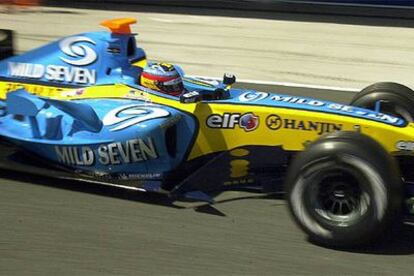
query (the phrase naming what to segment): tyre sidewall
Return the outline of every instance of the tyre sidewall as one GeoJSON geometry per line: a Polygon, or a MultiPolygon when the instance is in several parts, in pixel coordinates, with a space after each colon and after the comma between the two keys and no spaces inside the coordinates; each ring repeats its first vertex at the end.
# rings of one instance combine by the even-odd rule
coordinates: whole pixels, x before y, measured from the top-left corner
{"type": "Polygon", "coordinates": [[[286,181],[289,208],[296,221],[312,239],[328,245],[346,246],[364,242],[373,239],[382,233],[392,220],[399,207],[401,188],[399,184],[398,172],[393,161],[380,146],[367,139],[334,138],[322,139],[311,145],[307,151],[300,153],[290,167],[286,181]],[[319,168],[324,164],[342,166],[347,163],[347,169],[351,168],[358,174],[363,175],[367,182],[361,183],[361,187],[368,196],[370,200],[369,208],[354,224],[344,227],[333,225],[321,219],[305,204],[308,196],[307,190],[311,184],[304,176],[319,168]]]}

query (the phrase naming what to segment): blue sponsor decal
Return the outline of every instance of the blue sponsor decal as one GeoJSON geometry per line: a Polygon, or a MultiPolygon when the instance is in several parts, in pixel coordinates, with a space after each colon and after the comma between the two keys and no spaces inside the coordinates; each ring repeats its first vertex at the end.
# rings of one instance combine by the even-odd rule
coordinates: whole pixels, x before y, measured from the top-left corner
{"type": "Polygon", "coordinates": [[[253,104],[286,108],[294,108],[313,111],[320,111],[337,114],[353,116],[382,122],[393,125],[400,126],[405,124],[404,120],[391,115],[380,113],[374,111],[353,106],[308,98],[287,95],[273,94],[264,92],[248,91],[240,94],[238,97],[239,102],[247,104],[253,104]]]}

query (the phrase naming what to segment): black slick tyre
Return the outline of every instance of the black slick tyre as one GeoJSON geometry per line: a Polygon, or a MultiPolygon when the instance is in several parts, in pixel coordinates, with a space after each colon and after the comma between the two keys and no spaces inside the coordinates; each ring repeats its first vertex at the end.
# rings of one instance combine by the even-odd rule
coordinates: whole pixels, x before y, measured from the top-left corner
{"type": "Polygon", "coordinates": [[[368,136],[355,132],[338,132],[326,135],[308,146],[306,150],[297,155],[290,166],[285,182],[286,193],[289,210],[297,224],[304,230],[312,241],[324,246],[348,248],[373,242],[392,226],[401,211],[403,192],[402,182],[394,159],[386,152],[382,146],[368,136]]]}

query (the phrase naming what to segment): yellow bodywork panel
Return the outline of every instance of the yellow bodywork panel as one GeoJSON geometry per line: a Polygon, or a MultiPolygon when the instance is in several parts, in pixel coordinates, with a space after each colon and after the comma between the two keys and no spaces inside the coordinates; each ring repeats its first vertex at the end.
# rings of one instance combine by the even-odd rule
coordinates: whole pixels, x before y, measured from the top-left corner
{"type": "MultiPolygon", "coordinates": [[[[188,159],[193,159],[209,153],[235,149],[248,145],[267,146],[281,146],[284,150],[295,151],[303,150],[307,142],[313,141],[325,133],[339,129],[346,131],[359,131],[370,136],[382,144],[385,149],[391,153],[398,151],[397,144],[402,141],[414,141],[414,124],[409,124],[404,127],[398,127],[375,121],[330,113],[284,108],[255,105],[233,104],[206,101],[195,103],[181,103],[176,99],[172,99],[152,94],[121,84],[96,86],[78,89],[72,89],[47,86],[0,82],[0,98],[4,100],[7,92],[23,87],[29,92],[39,96],[43,96],[63,100],[68,100],[98,98],[119,98],[140,100],[149,103],[155,103],[169,106],[193,115],[198,122],[199,128],[196,139],[188,159]],[[213,114],[221,116],[225,114],[244,114],[252,113],[258,118],[258,125],[253,131],[247,131],[237,125],[233,128],[212,128],[207,125],[208,118],[213,114]],[[278,127],[278,120],[283,120],[287,127],[278,127]]],[[[235,155],[244,153],[235,151],[235,155]]]]}

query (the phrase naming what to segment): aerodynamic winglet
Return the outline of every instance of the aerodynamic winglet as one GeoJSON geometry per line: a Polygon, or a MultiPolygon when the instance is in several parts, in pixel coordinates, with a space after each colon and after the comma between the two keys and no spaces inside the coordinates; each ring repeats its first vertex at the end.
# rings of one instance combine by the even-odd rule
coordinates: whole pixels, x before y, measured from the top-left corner
{"type": "Polygon", "coordinates": [[[35,96],[30,94],[22,88],[13,92],[8,93],[6,100],[7,112],[11,114],[27,116],[36,116],[41,109],[45,107],[46,102],[39,98],[35,96]]]}
{"type": "Polygon", "coordinates": [[[109,29],[112,33],[121,34],[129,34],[131,33],[130,24],[134,24],[138,21],[134,18],[119,18],[117,19],[113,19],[104,21],[100,23],[100,25],[109,28],[109,29]]]}

